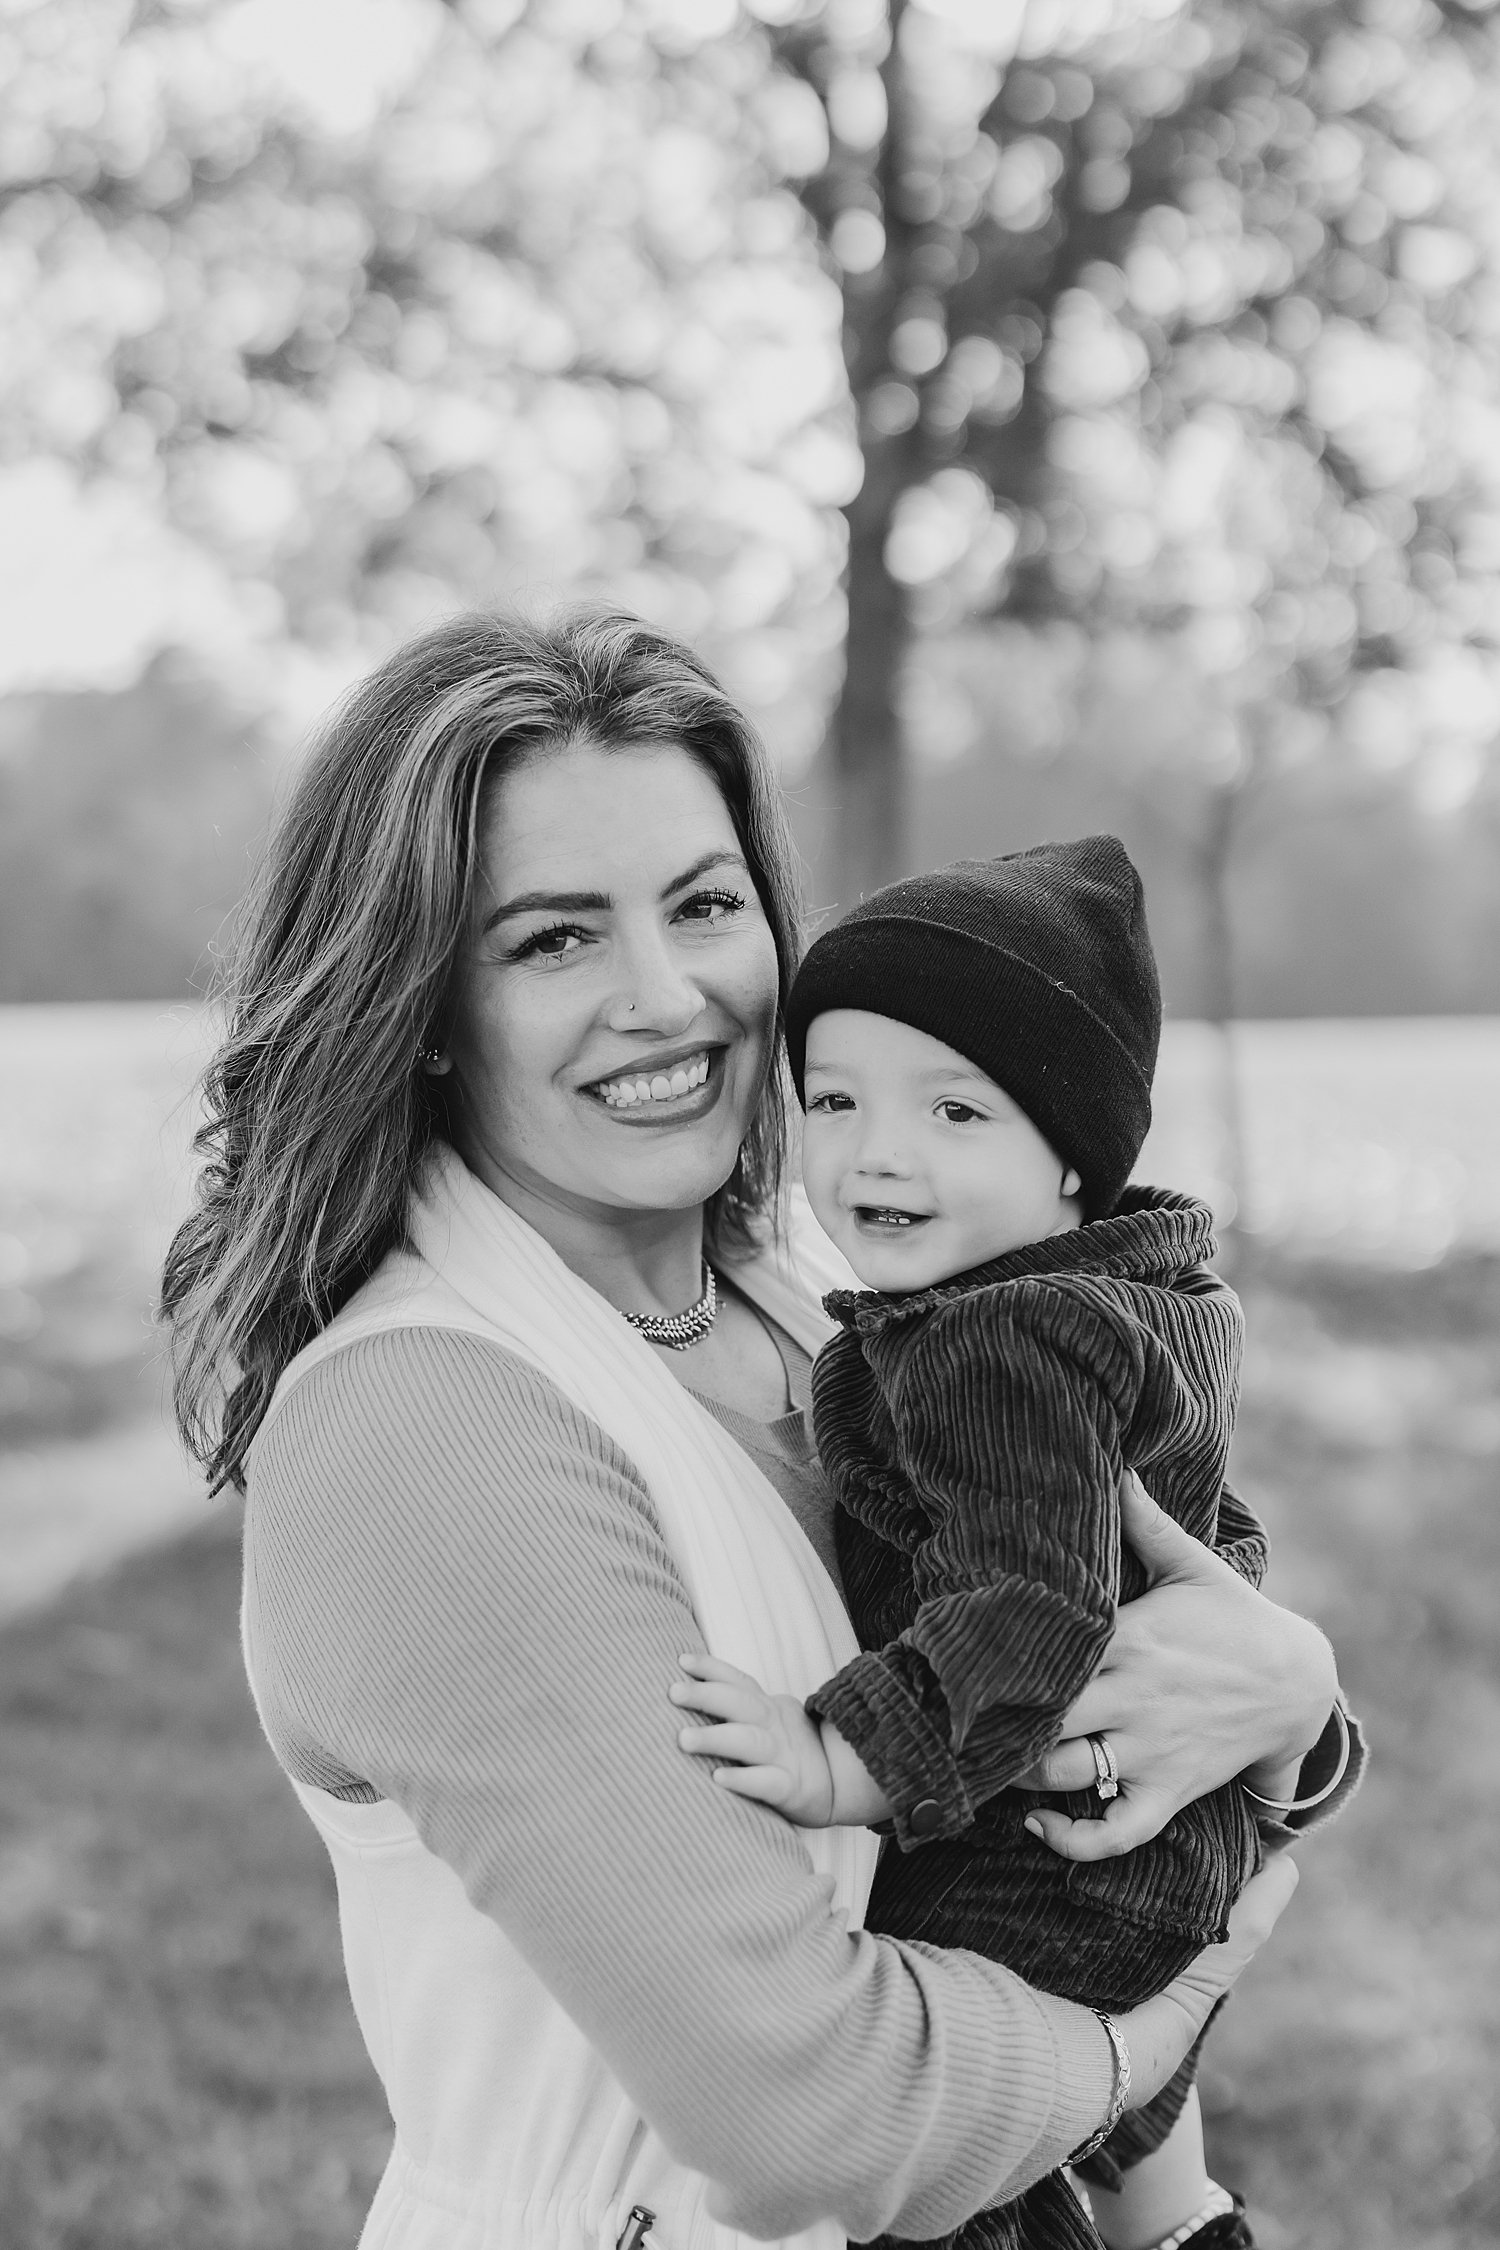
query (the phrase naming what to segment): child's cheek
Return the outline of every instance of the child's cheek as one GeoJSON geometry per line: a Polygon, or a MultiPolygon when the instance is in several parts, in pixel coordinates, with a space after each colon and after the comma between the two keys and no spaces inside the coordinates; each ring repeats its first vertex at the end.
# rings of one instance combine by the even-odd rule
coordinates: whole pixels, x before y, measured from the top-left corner
{"type": "Polygon", "coordinates": [[[829,1145],[829,1137],[811,1116],[806,1122],[803,1145],[803,1184],[815,1216],[826,1227],[836,1207],[837,1170],[835,1152],[829,1145]]]}

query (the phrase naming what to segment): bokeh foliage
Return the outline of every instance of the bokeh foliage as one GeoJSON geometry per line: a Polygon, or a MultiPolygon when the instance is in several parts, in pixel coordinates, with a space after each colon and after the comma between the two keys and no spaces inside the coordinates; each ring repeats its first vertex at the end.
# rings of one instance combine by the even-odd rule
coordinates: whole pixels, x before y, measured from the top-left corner
{"type": "Polygon", "coordinates": [[[422,0],[58,0],[8,10],[0,258],[12,338],[0,398],[13,501],[57,506],[65,480],[97,509],[130,495],[194,546],[253,644],[305,646],[349,667],[444,607],[524,589],[602,590],[701,639],[761,703],[771,705],[808,644],[837,641],[837,555],[826,514],[852,482],[836,355],[837,295],[764,161],[780,94],[759,41],[723,23],[724,11],[662,8],[422,0]]]}
{"type": "MultiPolygon", "coordinates": [[[[1500,50],[1492,8],[1424,0],[1200,0],[1193,6],[925,7],[826,7],[782,36],[783,54],[821,94],[832,130],[832,159],[803,192],[844,275],[847,353],[867,470],[851,510],[848,774],[867,768],[882,709],[897,706],[910,636],[938,637],[973,619],[1078,620],[1097,641],[1122,633],[1172,644],[1182,677],[1207,689],[1193,760],[1221,790],[1304,763],[1329,748],[1380,764],[1424,757],[1428,794],[1465,793],[1500,719],[1493,620],[1500,555],[1500,423],[1492,391],[1500,321],[1496,266],[1500,50]]],[[[894,871],[906,826],[894,801],[845,886],[894,871]]]]}
{"type": "MultiPolygon", "coordinates": [[[[1493,744],[1499,731],[1500,419],[1492,393],[1500,324],[1500,14],[1489,0],[363,0],[9,0],[0,9],[0,309],[0,688],[129,687],[160,646],[185,641],[277,742],[394,639],[457,602],[585,593],[625,602],[694,638],[761,720],[789,773],[804,769],[831,718],[828,894],[847,895],[919,853],[910,782],[968,759],[974,831],[1000,843],[988,811],[1006,757],[1058,756],[1092,775],[1083,818],[1116,823],[1202,897],[1203,955],[1223,968],[1188,1005],[1228,1008],[1228,864],[1247,834],[1279,866],[1293,832],[1369,817],[1477,897],[1500,859],[1493,744]]],[[[25,834],[36,831],[49,714],[32,712],[3,751],[25,834]]],[[[1397,985],[1476,1005],[1438,963],[1397,985]]],[[[1472,916],[1443,941],[1444,958],[1476,954],[1472,916]]]]}

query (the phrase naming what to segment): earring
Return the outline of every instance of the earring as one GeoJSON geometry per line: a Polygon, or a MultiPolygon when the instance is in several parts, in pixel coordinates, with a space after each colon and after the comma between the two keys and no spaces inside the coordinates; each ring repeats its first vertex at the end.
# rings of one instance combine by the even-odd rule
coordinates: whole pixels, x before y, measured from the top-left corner
{"type": "Polygon", "coordinates": [[[441,1049],[434,1045],[426,1045],[419,1049],[417,1058],[419,1066],[430,1075],[442,1075],[451,1069],[451,1059],[441,1049]]]}
{"type": "Polygon", "coordinates": [[[1076,1169],[1069,1167],[1064,1172],[1060,1189],[1061,1196],[1072,1197],[1081,1192],[1082,1183],[1080,1175],[1076,1169]]]}

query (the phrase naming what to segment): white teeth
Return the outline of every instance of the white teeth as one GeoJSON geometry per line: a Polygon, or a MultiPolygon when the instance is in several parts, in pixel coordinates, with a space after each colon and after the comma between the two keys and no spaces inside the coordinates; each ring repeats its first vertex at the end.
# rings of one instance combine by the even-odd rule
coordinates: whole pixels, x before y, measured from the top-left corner
{"type": "Polygon", "coordinates": [[[598,1089],[607,1107],[621,1108],[682,1098],[705,1083],[709,1074],[709,1059],[706,1051],[685,1064],[679,1064],[669,1073],[661,1072],[652,1076],[622,1077],[601,1083],[598,1089]]]}

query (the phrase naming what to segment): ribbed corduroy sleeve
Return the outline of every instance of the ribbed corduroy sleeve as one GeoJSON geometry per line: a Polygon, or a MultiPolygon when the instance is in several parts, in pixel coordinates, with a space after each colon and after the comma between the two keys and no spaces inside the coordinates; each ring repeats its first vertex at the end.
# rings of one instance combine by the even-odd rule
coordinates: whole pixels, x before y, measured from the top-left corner
{"type": "Polygon", "coordinates": [[[1127,1329],[1104,1318],[1084,1295],[1029,1280],[955,1298],[910,1325],[895,1323],[872,1345],[847,1335],[825,1351],[814,1377],[825,1462],[842,1432],[870,1426],[875,1400],[852,1395],[879,1384],[900,1471],[919,1506],[920,1531],[909,1554],[918,1609],[910,1627],[882,1650],[864,1652],[812,1697],[808,1706],[838,1727],[889,1799],[903,1848],[963,1832],[979,1805],[1016,1780],[1058,1736],[1065,1713],[1093,1672],[1112,1629],[1119,1572],[1119,1485],[1123,1471],[1122,1426],[1142,1377],[1127,1329]],[[920,1834],[909,1823],[917,1803],[925,1810],[920,1834]]]}
{"type": "Polygon", "coordinates": [[[853,2237],[938,2235],[1053,2169],[1106,2110],[1112,2062],[1088,2011],[1033,1992],[996,1963],[847,1931],[788,1824],[714,1786],[708,1767],[677,1749],[678,1713],[666,1696],[680,1653],[703,1643],[638,1476],[606,1436],[541,1377],[504,1352],[470,1337],[415,1329],[363,1340],[324,1361],[295,1388],[256,1441],[246,1522],[247,1629],[271,1744],[295,1778],[326,1789],[370,1789],[398,1803],[575,2019],[678,2158],[719,2183],[719,2215],[748,2233],[777,2236],[831,2216],[853,2237]]]}

